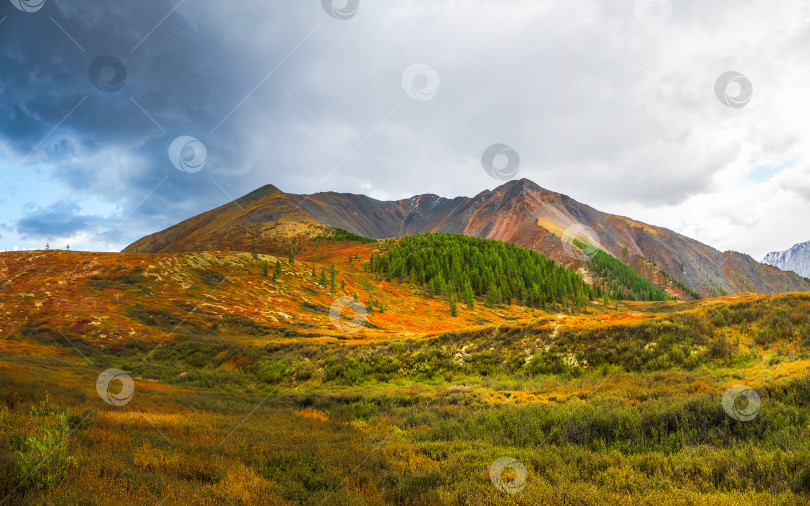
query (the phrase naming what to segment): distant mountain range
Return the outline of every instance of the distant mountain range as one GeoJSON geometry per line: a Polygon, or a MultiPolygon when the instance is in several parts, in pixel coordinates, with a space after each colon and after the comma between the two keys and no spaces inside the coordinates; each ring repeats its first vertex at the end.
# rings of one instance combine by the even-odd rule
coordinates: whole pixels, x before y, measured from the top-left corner
{"type": "Polygon", "coordinates": [[[692,293],[707,296],[746,292],[775,293],[810,290],[810,283],[799,276],[759,262],[747,255],[731,251],[723,252],[667,229],[650,225],[625,217],[604,213],[562,194],[547,190],[527,179],[508,182],[492,190],[486,190],[473,197],[444,198],[430,193],[396,201],[380,201],[364,195],[330,192],[302,195],[284,193],[273,185],[264,186],[234,201],[143,238],[126,247],[123,252],[184,252],[214,250],[250,250],[251,245],[292,238],[327,226],[378,239],[428,232],[442,232],[502,240],[541,252],[567,266],[585,265],[561,239],[571,230],[588,229],[584,237],[597,241],[600,248],[621,260],[657,286],[671,294],[687,300],[692,293]]]}
{"type": "Polygon", "coordinates": [[[810,277],[810,241],[797,244],[787,250],[768,253],[763,259],[763,263],[771,265],[787,271],[792,271],[804,277],[810,277]]]}

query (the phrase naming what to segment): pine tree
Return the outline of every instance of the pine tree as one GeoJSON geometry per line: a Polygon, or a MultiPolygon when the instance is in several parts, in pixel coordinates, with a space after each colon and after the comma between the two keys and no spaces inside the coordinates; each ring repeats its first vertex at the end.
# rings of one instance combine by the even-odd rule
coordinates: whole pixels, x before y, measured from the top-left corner
{"type": "Polygon", "coordinates": [[[315,264],[313,262],[312,267],[311,275],[314,280],[315,279],[317,275],[316,272],[315,264]]]}
{"type": "Polygon", "coordinates": [[[280,260],[277,260],[273,273],[272,280],[275,281],[277,280],[281,273],[281,265],[280,260]]]}
{"type": "Polygon", "coordinates": [[[457,307],[456,296],[455,292],[450,294],[449,302],[450,314],[454,317],[458,316],[457,307]]]}
{"type": "Polygon", "coordinates": [[[469,309],[474,309],[475,303],[474,293],[470,283],[468,281],[465,285],[465,295],[466,303],[469,309]]]}
{"type": "Polygon", "coordinates": [[[501,301],[501,295],[499,290],[497,286],[494,281],[492,283],[491,281],[489,288],[489,292],[491,295],[493,304],[499,304],[501,301]]]}
{"type": "Polygon", "coordinates": [[[325,287],[327,283],[326,272],[324,267],[322,267],[320,277],[320,285],[325,287]]]}
{"type": "Polygon", "coordinates": [[[262,275],[265,277],[269,276],[268,275],[268,267],[267,262],[264,262],[263,266],[262,275]]]}
{"type": "Polygon", "coordinates": [[[288,262],[291,264],[295,263],[294,262],[294,253],[292,249],[290,249],[288,257],[288,262]]]}

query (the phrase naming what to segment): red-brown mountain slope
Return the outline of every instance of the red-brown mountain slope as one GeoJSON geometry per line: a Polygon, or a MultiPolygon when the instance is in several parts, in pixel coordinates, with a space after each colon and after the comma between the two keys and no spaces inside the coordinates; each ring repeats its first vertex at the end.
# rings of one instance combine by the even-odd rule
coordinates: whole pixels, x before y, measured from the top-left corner
{"type": "Polygon", "coordinates": [[[652,282],[672,292],[672,283],[662,279],[661,271],[687,288],[704,296],[745,292],[774,293],[810,290],[810,284],[799,276],[758,262],[749,256],[735,252],[723,252],[667,229],[650,225],[625,217],[604,213],[562,194],[547,190],[526,179],[508,182],[492,190],[483,191],[474,197],[445,198],[430,194],[397,201],[381,201],[362,195],[328,192],[305,195],[288,194],[269,184],[233,202],[191,218],[160,232],[144,237],[126,248],[124,252],[181,252],[206,250],[245,249],[302,234],[318,235],[326,225],[343,229],[353,233],[379,239],[428,232],[447,232],[508,241],[543,253],[567,265],[577,264],[577,259],[567,254],[561,239],[571,227],[586,227],[596,233],[600,247],[634,268],[652,282]]]}

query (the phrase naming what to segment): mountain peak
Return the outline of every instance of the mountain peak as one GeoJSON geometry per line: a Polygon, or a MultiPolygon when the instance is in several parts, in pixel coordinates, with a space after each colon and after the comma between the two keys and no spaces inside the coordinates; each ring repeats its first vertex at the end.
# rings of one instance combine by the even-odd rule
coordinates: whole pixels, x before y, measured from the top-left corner
{"type": "Polygon", "coordinates": [[[505,192],[519,191],[529,193],[535,193],[539,192],[543,193],[548,191],[529,179],[525,178],[520,178],[522,179],[511,180],[494,189],[497,190],[501,190],[505,192]]]}
{"type": "Polygon", "coordinates": [[[275,193],[284,193],[278,188],[271,184],[267,184],[235,200],[236,203],[242,206],[248,205],[253,203],[268,195],[275,193]]]}
{"type": "Polygon", "coordinates": [[[764,257],[763,262],[783,270],[795,272],[803,276],[810,276],[810,241],[799,243],[784,251],[777,251],[769,253],[764,257]]]}
{"type": "MultiPolygon", "coordinates": [[[[810,283],[797,275],[772,269],[762,269],[749,256],[730,254],[723,256],[714,248],[658,227],[604,213],[554,191],[546,190],[527,178],[504,182],[493,190],[486,190],[471,198],[461,197],[449,199],[430,194],[424,194],[397,201],[381,201],[364,195],[324,192],[306,196],[284,193],[272,185],[265,185],[232,203],[188,219],[163,231],[147,236],[126,248],[126,252],[159,252],[227,250],[247,250],[300,235],[315,224],[343,229],[355,234],[381,239],[432,231],[496,239],[535,249],[565,265],[580,260],[566,250],[566,245],[559,238],[568,227],[578,225],[598,231],[599,241],[607,253],[645,269],[650,281],[667,284],[661,272],[683,284],[690,292],[708,296],[718,289],[733,292],[753,289],[765,293],[808,290],[810,283]]],[[[791,254],[794,259],[805,258],[810,267],[810,251],[796,251],[791,254]]]]}

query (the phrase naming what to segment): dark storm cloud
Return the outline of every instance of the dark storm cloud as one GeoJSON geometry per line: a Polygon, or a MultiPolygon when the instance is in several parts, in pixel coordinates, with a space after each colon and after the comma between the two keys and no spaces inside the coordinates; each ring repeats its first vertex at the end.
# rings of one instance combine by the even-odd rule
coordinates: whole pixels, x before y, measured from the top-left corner
{"type": "MultiPolygon", "coordinates": [[[[183,215],[196,213],[228,199],[209,178],[234,169],[238,161],[239,132],[224,122],[215,134],[209,133],[250,89],[249,80],[257,80],[256,71],[245,71],[248,57],[227,45],[209,19],[195,20],[195,5],[182,6],[158,26],[160,22],[178,3],[160,1],[116,3],[97,1],[67,2],[47,2],[39,12],[28,14],[20,12],[5,1],[0,2],[0,17],[9,16],[0,28],[3,43],[0,52],[0,110],[4,111],[0,134],[6,143],[23,157],[47,136],[47,140],[18,167],[17,160],[9,160],[14,171],[25,171],[32,163],[53,164],[53,178],[63,183],[69,191],[119,203],[122,215],[132,210],[131,223],[145,228],[132,230],[130,241],[159,225],[169,225],[183,215]],[[204,174],[182,174],[171,165],[167,152],[170,142],[181,134],[197,137],[206,145],[209,155],[204,174]],[[126,82],[115,92],[100,91],[92,78],[111,79],[112,69],[108,66],[100,76],[87,75],[93,61],[104,54],[117,59],[126,70],[126,82]],[[49,132],[63,119],[64,123],[49,136],[49,132]]],[[[19,221],[20,234],[52,233],[59,222],[51,220],[52,215],[41,211],[19,221]],[[46,220],[37,228],[36,219],[46,220]]],[[[78,231],[92,223],[79,218],[65,222],[65,233],[78,231]]],[[[220,185],[232,188],[236,197],[248,189],[224,180],[220,185]]],[[[272,106],[265,111],[272,115],[272,106]]]]}
{"type": "MultiPolygon", "coordinates": [[[[64,188],[67,198],[96,213],[83,199],[115,209],[103,222],[74,220],[97,238],[96,248],[119,246],[269,183],[290,192],[343,191],[388,198],[431,192],[446,196],[471,195],[500,184],[482,170],[481,155],[488,146],[502,142],[521,154],[518,175],[599,208],[674,228],[681,224],[712,244],[734,237],[751,237],[750,244],[762,243],[753,235],[737,234],[721,220],[709,221],[690,200],[701,196],[730,210],[739,204],[727,191],[750,167],[781,162],[805,145],[802,110],[804,77],[810,17],[801,2],[783,2],[776,8],[754,2],[684,0],[672,3],[672,18],[657,29],[636,18],[634,6],[645,1],[613,2],[586,0],[577,2],[469,0],[401,3],[361,1],[357,15],[343,22],[328,16],[319,1],[251,0],[236,3],[217,0],[117,2],[94,0],[48,0],[40,12],[25,14],[0,0],[0,89],[0,155],[7,153],[16,177],[4,190],[17,194],[35,187],[34,176],[44,174],[64,188]],[[714,97],[715,77],[728,70],[740,70],[754,82],[754,99],[742,110],[731,110],[714,97]],[[188,135],[199,139],[208,150],[204,170],[189,175],[176,169],[168,159],[168,147],[175,138],[188,135]],[[113,94],[99,90],[87,75],[92,62],[104,54],[116,58],[126,69],[126,82],[113,94]],[[431,67],[439,77],[437,93],[428,101],[408,96],[404,70],[416,62],[431,67]],[[36,150],[30,151],[73,109],[73,113],[36,150]]],[[[51,195],[37,204],[43,210],[55,201],[51,195]]]]}
{"type": "Polygon", "coordinates": [[[49,240],[69,236],[75,233],[93,229],[105,220],[100,217],[80,214],[80,206],[75,202],[60,201],[43,209],[38,208],[26,213],[25,217],[16,222],[15,227],[18,234],[26,239],[41,240],[49,240]]]}

